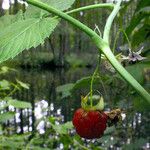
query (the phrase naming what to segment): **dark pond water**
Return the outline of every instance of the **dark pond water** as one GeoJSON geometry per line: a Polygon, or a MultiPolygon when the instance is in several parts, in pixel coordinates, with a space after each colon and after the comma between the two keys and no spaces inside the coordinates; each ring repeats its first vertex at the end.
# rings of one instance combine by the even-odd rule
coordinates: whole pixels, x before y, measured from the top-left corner
{"type": "MultiPolygon", "coordinates": [[[[78,80],[84,76],[88,76],[93,73],[93,69],[85,68],[75,68],[67,70],[61,69],[51,70],[21,70],[17,73],[11,73],[4,78],[11,80],[17,78],[22,81],[30,84],[30,90],[24,90],[17,93],[13,96],[19,100],[27,101],[32,103],[32,110],[28,109],[20,110],[9,106],[9,110],[13,110],[17,112],[15,118],[8,122],[6,126],[13,128],[12,132],[21,133],[37,130],[43,135],[45,126],[43,121],[39,122],[35,128],[35,121],[45,116],[53,116],[60,117],[61,119],[60,123],[70,121],[72,118],[73,113],[76,108],[80,107],[80,96],[88,93],[89,91],[89,87],[84,87],[83,89],[77,90],[73,96],[69,98],[62,98],[62,95],[58,94],[56,88],[60,85],[68,83],[73,83],[78,80]]],[[[150,121],[150,112],[138,106],[137,100],[139,96],[135,95],[131,96],[128,94],[132,92],[132,89],[122,81],[116,78],[111,77],[109,83],[103,82],[106,77],[104,77],[99,85],[95,87],[98,90],[103,94],[105,101],[106,105],[105,110],[110,110],[114,108],[120,108],[124,110],[122,114],[122,122],[118,124],[115,128],[114,132],[110,136],[110,149],[121,149],[121,146],[128,144],[132,145],[140,144],[134,149],[142,149],[146,150],[150,149],[150,142],[149,144],[150,136],[150,129],[149,125],[150,121]]]]}

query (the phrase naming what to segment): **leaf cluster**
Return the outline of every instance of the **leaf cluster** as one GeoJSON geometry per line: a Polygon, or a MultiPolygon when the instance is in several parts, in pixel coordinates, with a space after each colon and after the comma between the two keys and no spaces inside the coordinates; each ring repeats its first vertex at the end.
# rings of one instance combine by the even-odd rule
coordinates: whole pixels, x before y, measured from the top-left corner
{"type": "MultiPolygon", "coordinates": [[[[60,20],[60,19],[51,16],[51,17],[47,16],[47,12],[33,6],[29,6],[24,14],[23,12],[19,12],[15,15],[7,15],[0,18],[0,28],[1,26],[0,35],[0,63],[16,56],[24,50],[30,49],[32,47],[36,47],[39,45],[44,43],[45,38],[49,37],[50,35],[54,30],[58,24],[60,20]]],[[[74,0],[61,1],[57,0],[47,0],[46,3],[53,6],[55,8],[57,8],[63,11],[67,9],[73,4],[74,0]]],[[[46,1],[44,0],[42,1],[44,2],[46,1]]]]}

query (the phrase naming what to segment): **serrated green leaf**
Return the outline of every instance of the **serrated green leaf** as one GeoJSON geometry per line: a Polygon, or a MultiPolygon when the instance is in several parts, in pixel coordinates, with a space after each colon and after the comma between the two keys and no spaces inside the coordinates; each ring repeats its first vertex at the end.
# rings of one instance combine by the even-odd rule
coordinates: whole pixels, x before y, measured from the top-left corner
{"type": "Polygon", "coordinates": [[[15,107],[16,108],[24,109],[27,108],[32,108],[31,103],[17,100],[9,100],[8,103],[8,105],[11,105],[15,107]]]}
{"type": "Polygon", "coordinates": [[[75,1],[76,0],[45,0],[46,3],[53,7],[58,9],[62,11],[65,10],[69,9],[75,1]]]}
{"type": "Polygon", "coordinates": [[[15,115],[15,113],[13,112],[5,112],[7,113],[0,114],[0,122],[2,123],[8,120],[13,118],[15,115]]]}
{"type": "MultiPolygon", "coordinates": [[[[40,1],[49,5],[62,11],[66,10],[71,7],[71,6],[74,2],[76,0],[42,0],[40,1]]],[[[48,12],[40,9],[41,8],[38,8],[32,5],[29,5],[29,6],[26,11],[25,14],[26,17],[34,17],[32,16],[37,17],[42,17],[46,12],[48,15],[48,12]]]]}
{"type": "Polygon", "coordinates": [[[44,39],[50,35],[55,28],[59,22],[59,19],[49,18],[40,19],[32,18],[25,20],[16,22],[6,28],[2,31],[0,31],[0,62],[2,62],[10,58],[12,58],[14,57],[23,51],[23,50],[28,49],[32,47],[36,47],[40,44],[42,44],[44,43],[44,39]]]}
{"type": "Polygon", "coordinates": [[[9,15],[7,14],[1,17],[0,18],[0,28],[1,30],[6,27],[17,21],[22,20],[23,20],[23,13],[21,9],[17,14],[13,15],[9,15]]]}

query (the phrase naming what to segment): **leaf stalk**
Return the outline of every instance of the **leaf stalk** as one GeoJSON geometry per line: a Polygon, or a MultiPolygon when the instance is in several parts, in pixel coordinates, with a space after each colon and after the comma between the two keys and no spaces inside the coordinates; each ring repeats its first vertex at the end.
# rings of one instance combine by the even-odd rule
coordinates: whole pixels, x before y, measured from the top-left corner
{"type": "Polygon", "coordinates": [[[78,28],[84,32],[90,37],[101,52],[105,55],[108,60],[116,70],[131,86],[146,100],[150,103],[150,96],[148,92],[134,79],[116,59],[111,50],[109,46],[109,38],[110,30],[112,23],[120,8],[120,5],[122,0],[119,0],[117,4],[115,5],[114,9],[110,15],[106,23],[106,26],[105,26],[103,39],[91,29],[76,19],[61,11],[39,1],[35,0],[27,0],[28,3],[38,7],[56,15],[62,18],[78,28]]]}

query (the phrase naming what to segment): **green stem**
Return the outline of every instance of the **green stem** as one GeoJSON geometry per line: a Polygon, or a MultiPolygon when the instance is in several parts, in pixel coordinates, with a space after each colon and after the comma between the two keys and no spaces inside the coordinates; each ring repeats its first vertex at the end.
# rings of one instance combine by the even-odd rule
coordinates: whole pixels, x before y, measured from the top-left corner
{"type": "Polygon", "coordinates": [[[116,35],[114,42],[112,51],[114,55],[115,51],[116,45],[120,32],[122,32],[123,33],[126,39],[130,49],[131,51],[131,44],[127,35],[125,31],[123,31],[125,30],[121,28],[116,34],[116,35]]]}
{"type": "Polygon", "coordinates": [[[107,59],[109,60],[112,65],[117,71],[131,86],[145,99],[150,103],[150,96],[148,92],[133,78],[135,77],[133,77],[125,70],[123,66],[119,63],[118,62],[112,52],[108,45],[105,45],[105,47],[101,48],[101,44],[100,46],[99,41],[97,37],[95,40],[97,47],[99,47],[99,50],[102,50],[107,59]]]}
{"type": "Polygon", "coordinates": [[[8,94],[5,96],[8,97],[12,95],[18,90],[18,86],[16,85],[15,85],[13,90],[8,94]]]}
{"type": "MultiPolygon", "coordinates": [[[[114,8],[114,4],[113,3],[109,3],[105,4],[106,3],[102,4],[98,4],[90,5],[78,8],[65,12],[67,14],[78,13],[76,12],[84,11],[92,9],[100,8],[104,8],[113,9],[114,8]]],[[[50,17],[50,15],[46,15],[45,17],[50,17]]]]}
{"type": "Polygon", "coordinates": [[[94,79],[99,69],[99,65],[98,64],[92,76],[90,87],[90,104],[92,108],[93,104],[93,98],[92,100],[93,92],[93,87],[94,79]]]}
{"type": "Polygon", "coordinates": [[[130,49],[131,51],[131,44],[127,35],[125,31],[123,30],[125,29],[120,29],[120,30],[124,35],[128,43],[130,49]]]}
{"type": "Polygon", "coordinates": [[[94,72],[92,76],[91,82],[90,85],[90,102],[91,108],[93,105],[93,98],[92,100],[93,93],[93,85],[95,76],[98,74],[100,66],[101,60],[101,51],[99,52],[98,63],[94,72]]]}
{"type": "Polygon", "coordinates": [[[116,46],[118,38],[119,38],[120,30],[116,33],[116,34],[113,46],[112,51],[114,55],[116,47],[116,46]]]}
{"type": "Polygon", "coordinates": [[[74,9],[65,13],[69,14],[74,13],[87,10],[99,8],[110,8],[110,9],[114,8],[114,4],[110,3],[105,3],[107,4],[103,3],[105,4],[96,4],[82,7],[74,9]]]}
{"type": "Polygon", "coordinates": [[[73,25],[80,29],[88,35],[94,42],[99,49],[101,51],[102,51],[109,61],[114,67],[119,74],[135,89],[138,93],[150,103],[150,96],[146,90],[128,73],[121,65],[116,59],[112,52],[111,51],[108,44],[109,34],[110,28],[114,18],[118,11],[119,11],[121,0],[119,0],[112,13],[110,16],[112,16],[112,20],[109,16],[109,20],[108,18],[107,23],[109,25],[106,25],[104,34],[105,39],[104,40],[100,37],[92,30],[88,27],[79,21],[73,18],[65,13],[43,3],[39,1],[35,0],[27,0],[27,2],[33,5],[45,10],[58,16],[66,20],[72,24],[73,25]],[[108,30],[106,33],[106,29],[108,30]]]}
{"type": "Polygon", "coordinates": [[[118,0],[118,2],[114,8],[112,12],[108,18],[105,26],[104,31],[103,39],[109,44],[109,36],[111,27],[114,19],[119,11],[122,0],[118,0]]]}
{"type": "MultiPolygon", "coordinates": [[[[69,22],[73,25],[77,27],[87,34],[88,36],[93,37],[96,35],[97,35],[94,31],[82,23],[76,19],[59,10],[48,5],[39,1],[35,0],[27,0],[27,3],[31,4],[45,10],[58,16],[61,18],[62,18],[69,22]]],[[[103,44],[102,40],[103,41],[101,37],[101,44],[102,42],[103,44]]]]}

